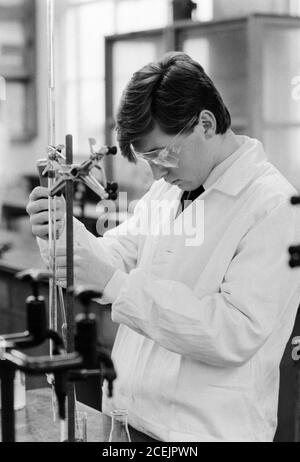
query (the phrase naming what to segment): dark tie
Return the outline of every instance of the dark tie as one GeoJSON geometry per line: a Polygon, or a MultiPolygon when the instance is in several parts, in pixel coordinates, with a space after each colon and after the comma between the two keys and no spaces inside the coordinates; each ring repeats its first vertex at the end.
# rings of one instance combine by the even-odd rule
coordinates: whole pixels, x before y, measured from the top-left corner
{"type": "Polygon", "coordinates": [[[181,203],[182,211],[192,202],[198,197],[205,192],[203,185],[200,185],[196,190],[192,191],[184,191],[181,198],[181,203]]]}

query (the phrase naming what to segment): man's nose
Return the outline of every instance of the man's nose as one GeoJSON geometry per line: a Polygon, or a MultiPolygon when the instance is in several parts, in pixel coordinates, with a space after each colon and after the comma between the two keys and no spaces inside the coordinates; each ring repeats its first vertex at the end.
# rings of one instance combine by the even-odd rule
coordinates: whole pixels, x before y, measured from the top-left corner
{"type": "Polygon", "coordinates": [[[168,172],[168,171],[165,167],[161,166],[158,165],[151,162],[150,164],[149,164],[152,171],[153,176],[155,180],[158,180],[165,176],[168,172]]]}

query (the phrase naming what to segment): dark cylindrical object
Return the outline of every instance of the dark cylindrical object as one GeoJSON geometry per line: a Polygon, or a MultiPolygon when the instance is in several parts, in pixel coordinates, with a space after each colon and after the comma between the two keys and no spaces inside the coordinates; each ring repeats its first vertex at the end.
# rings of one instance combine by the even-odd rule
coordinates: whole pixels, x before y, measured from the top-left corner
{"type": "Polygon", "coordinates": [[[115,146],[108,147],[110,146],[106,147],[108,148],[108,153],[106,154],[110,155],[108,154],[112,155],[116,155],[117,153],[117,147],[115,146]]]}
{"type": "Polygon", "coordinates": [[[1,413],[2,425],[2,442],[15,442],[15,424],[14,401],[14,384],[15,370],[10,367],[4,368],[2,365],[3,369],[1,371],[1,405],[2,409],[1,413]]]}
{"type": "Polygon", "coordinates": [[[192,11],[197,8],[197,4],[195,3],[191,0],[173,0],[173,19],[174,21],[191,19],[192,17],[192,11]]]}
{"type": "Polygon", "coordinates": [[[27,311],[27,328],[29,332],[32,336],[34,341],[38,344],[42,343],[47,337],[47,319],[46,306],[44,297],[40,296],[37,297],[33,296],[29,296],[26,301],[27,311]]]}
{"type": "Polygon", "coordinates": [[[299,205],[300,203],[300,196],[295,196],[291,198],[291,204],[294,205],[299,205]]]}
{"type": "MultiPolygon", "coordinates": [[[[67,265],[67,289],[74,286],[74,273],[73,250],[73,181],[71,179],[66,181],[66,243],[67,265]]],[[[71,291],[67,290],[66,300],[67,308],[67,323],[68,327],[67,336],[67,352],[74,352],[74,297],[71,291]]],[[[69,165],[73,163],[73,141],[71,135],[66,135],[66,164],[69,165]]]]}
{"type": "Polygon", "coordinates": [[[108,181],[107,185],[106,190],[108,194],[108,199],[111,200],[117,200],[118,196],[118,192],[117,194],[118,188],[118,183],[112,182],[114,183],[109,183],[108,181]]]}
{"type": "Polygon", "coordinates": [[[289,266],[292,268],[299,267],[300,265],[300,245],[296,245],[298,246],[293,246],[289,247],[288,251],[290,255],[289,266]]]}
{"type": "Polygon", "coordinates": [[[294,258],[294,257],[289,260],[289,265],[291,268],[295,268],[300,266],[300,260],[299,256],[298,258],[294,258]]]}
{"type": "Polygon", "coordinates": [[[76,320],[76,334],[75,341],[76,351],[82,355],[84,362],[83,367],[89,369],[98,368],[97,359],[98,356],[97,351],[97,327],[96,316],[91,313],[88,314],[81,314],[77,315],[76,320]]]}
{"type": "MultiPolygon", "coordinates": [[[[67,265],[67,289],[68,289],[74,285],[74,271],[73,248],[73,181],[71,179],[66,181],[66,243],[67,265]]],[[[67,331],[67,352],[74,352],[74,297],[73,293],[67,290],[66,301],[67,331]]],[[[68,390],[68,439],[71,443],[75,441],[75,402],[74,385],[69,383],[68,390]]],[[[71,135],[66,135],[66,164],[70,166],[73,162],[73,139],[71,135]]]]}
{"type": "Polygon", "coordinates": [[[58,404],[59,418],[65,420],[66,418],[66,407],[65,405],[68,387],[67,379],[67,375],[65,371],[58,371],[54,373],[55,383],[55,391],[57,399],[58,404]]]}
{"type": "Polygon", "coordinates": [[[290,255],[297,254],[295,255],[300,255],[300,245],[296,245],[298,246],[293,246],[289,247],[288,252],[289,250],[290,255]]]}
{"type": "Polygon", "coordinates": [[[48,164],[48,160],[46,159],[39,159],[36,164],[37,166],[38,173],[39,175],[40,185],[44,187],[48,187],[48,176],[46,172],[46,175],[43,175],[43,173],[48,164]]]}

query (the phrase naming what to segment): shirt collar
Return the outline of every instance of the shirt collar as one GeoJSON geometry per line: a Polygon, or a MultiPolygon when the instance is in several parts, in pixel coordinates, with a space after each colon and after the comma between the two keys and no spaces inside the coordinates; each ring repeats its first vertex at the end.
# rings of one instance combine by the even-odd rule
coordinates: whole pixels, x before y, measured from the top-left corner
{"type": "Polygon", "coordinates": [[[205,190],[214,189],[227,194],[235,196],[261,171],[261,165],[265,163],[267,159],[262,145],[258,140],[243,136],[237,136],[241,146],[231,155],[211,171],[207,179],[203,184],[205,190]]]}

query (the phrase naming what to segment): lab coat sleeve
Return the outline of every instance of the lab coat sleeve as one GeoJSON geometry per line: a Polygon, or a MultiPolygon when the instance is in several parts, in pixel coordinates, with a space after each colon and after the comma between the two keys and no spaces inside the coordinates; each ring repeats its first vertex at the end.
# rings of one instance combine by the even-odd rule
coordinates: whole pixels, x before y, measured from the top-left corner
{"type": "Polygon", "coordinates": [[[241,240],[235,255],[230,264],[218,292],[200,296],[184,284],[177,281],[165,280],[157,277],[157,267],[148,273],[136,268],[128,274],[117,271],[107,286],[107,292],[113,301],[112,310],[112,318],[115,322],[125,324],[136,332],[152,339],[166,349],[211,365],[225,367],[240,366],[250,359],[269,337],[280,317],[285,315],[285,309],[290,297],[299,295],[299,271],[288,268],[288,246],[299,240],[300,233],[298,211],[285,203],[277,206],[248,231],[241,240]]]}
{"type": "MultiPolygon", "coordinates": [[[[138,212],[133,216],[116,228],[107,232],[103,237],[97,237],[90,233],[80,221],[74,218],[74,250],[77,247],[84,247],[90,250],[98,256],[103,261],[107,263],[117,270],[121,270],[124,274],[127,273],[136,266],[138,243],[138,235],[136,229],[138,218],[138,212]]],[[[48,241],[37,238],[42,259],[48,268],[49,265],[49,256],[48,241]]],[[[110,298],[108,298],[104,289],[101,299],[96,300],[101,304],[105,305],[110,303],[110,298]]],[[[66,248],[65,232],[57,242],[57,248],[66,248]]],[[[58,282],[62,287],[66,287],[66,281],[64,280],[58,282]]]]}
{"type": "MultiPolygon", "coordinates": [[[[85,247],[97,255],[101,259],[115,268],[127,273],[136,266],[140,231],[140,216],[149,198],[149,191],[138,203],[135,208],[133,215],[120,225],[105,233],[104,237],[97,237],[90,233],[80,221],[75,218],[73,219],[74,229],[74,247],[85,247]]],[[[49,256],[48,241],[37,238],[37,240],[42,258],[47,266],[49,261],[49,256]]],[[[66,248],[66,242],[65,231],[57,241],[57,248],[66,248]]]]}

